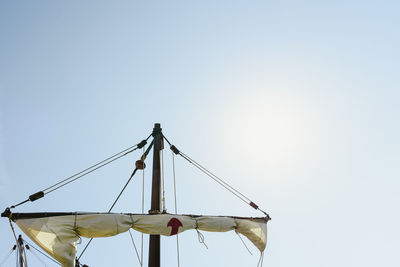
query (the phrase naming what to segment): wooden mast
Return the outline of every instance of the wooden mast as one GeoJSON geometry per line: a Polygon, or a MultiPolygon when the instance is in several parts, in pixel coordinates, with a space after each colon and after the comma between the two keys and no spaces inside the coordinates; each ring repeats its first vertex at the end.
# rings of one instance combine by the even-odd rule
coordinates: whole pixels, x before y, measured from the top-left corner
{"type": "Polygon", "coordinates": [[[24,242],[21,235],[19,235],[17,242],[18,249],[17,256],[18,254],[18,259],[19,267],[27,267],[25,253],[24,242]]]}
{"type": "MultiPolygon", "coordinates": [[[[162,130],[159,123],[155,123],[152,135],[153,135],[154,139],[153,154],[153,165],[152,184],[152,188],[151,209],[148,213],[153,214],[161,213],[160,202],[161,204],[161,179],[160,156],[160,152],[163,148],[163,141],[162,130]]],[[[150,235],[149,250],[149,267],[160,267],[160,235],[150,235]]]]}

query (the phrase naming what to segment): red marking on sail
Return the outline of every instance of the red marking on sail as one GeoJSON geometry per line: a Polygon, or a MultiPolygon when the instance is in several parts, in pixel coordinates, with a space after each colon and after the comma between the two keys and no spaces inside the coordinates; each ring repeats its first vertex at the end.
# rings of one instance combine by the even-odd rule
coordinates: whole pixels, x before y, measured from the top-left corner
{"type": "Polygon", "coordinates": [[[171,226],[171,231],[170,235],[173,236],[171,235],[176,235],[178,233],[179,229],[179,227],[183,227],[183,225],[179,219],[175,218],[171,218],[167,225],[167,227],[171,226]]]}

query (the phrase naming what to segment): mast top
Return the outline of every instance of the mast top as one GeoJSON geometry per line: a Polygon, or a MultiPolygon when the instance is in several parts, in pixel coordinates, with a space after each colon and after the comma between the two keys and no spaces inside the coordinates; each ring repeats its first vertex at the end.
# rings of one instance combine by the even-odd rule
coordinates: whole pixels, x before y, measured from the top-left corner
{"type": "Polygon", "coordinates": [[[161,129],[160,123],[155,123],[154,126],[152,135],[153,137],[157,134],[158,134],[162,132],[162,127],[161,129]]]}

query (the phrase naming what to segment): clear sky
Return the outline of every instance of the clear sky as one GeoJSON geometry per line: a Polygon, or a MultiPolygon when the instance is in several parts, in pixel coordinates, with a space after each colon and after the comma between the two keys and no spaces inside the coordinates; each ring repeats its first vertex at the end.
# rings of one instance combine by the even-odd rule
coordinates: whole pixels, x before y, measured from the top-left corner
{"type": "MultiPolygon", "coordinates": [[[[397,1],[89,1],[0,1],[0,210],[23,200],[29,195],[50,185],[147,137],[155,122],[160,122],[166,135],[176,146],[242,191],[270,213],[269,236],[264,266],[311,267],[332,266],[399,266],[400,217],[397,212],[400,201],[400,137],[399,19],[400,5],[397,1]]],[[[140,155],[135,153],[36,202],[19,207],[15,211],[106,211],[127,179],[140,155]]],[[[254,216],[261,215],[239,201],[178,157],[176,161],[179,213],[254,216]]],[[[204,233],[208,250],[198,242],[196,231],[181,234],[181,266],[256,266],[259,257],[257,249],[246,241],[253,254],[249,254],[234,232],[220,234],[204,233]]],[[[91,266],[128,266],[138,266],[128,234],[115,238],[95,240],[81,261],[91,266]]],[[[137,176],[114,210],[118,212],[140,212],[141,177],[137,176]]],[[[0,220],[0,257],[4,257],[14,243],[7,219],[0,220]]],[[[173,212],[171,152],[167,148],[164,153],[168,211],[173,212]]],[[[176,266],[175,239],[163,238],[162,266],[176,266]]],[[[145,176],[148,195],[151,175],[148,168],[145,176]]],[[[5,266],[12,266],[16,263],[11,258],[5,266]]],[[[150,201],[146,195],[146,211],[150,201]]]]}

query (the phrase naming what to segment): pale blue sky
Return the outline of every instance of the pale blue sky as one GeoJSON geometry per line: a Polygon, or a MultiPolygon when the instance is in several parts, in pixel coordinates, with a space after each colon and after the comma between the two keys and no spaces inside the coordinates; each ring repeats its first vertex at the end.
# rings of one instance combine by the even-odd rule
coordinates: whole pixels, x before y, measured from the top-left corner
{"type": "MultiPolygon", "coordinates": [[[[2,210],[41,189],[141,140],[149,134],[155,122],[160,122],[167,137],[185,152],[237,187],[270,213],[269,237],[264,266],[310,267],[333,266],[399,266],[398,251],[400,237],[398,207],[400,200],[399,163],[400,159],[399,90],[400,4],[396,1],[70,1],[1,1],[0,10],[0,206],[2,210]]],[[[39,201],[22,206],[16,211],[106,211],[132,171],[134,161],[140,156],[138,152],[39,201]]],[[[224,191],[182,160],[176,159],[179,209],[182,213],[256,216],[260,215],[224,191]]],[[[182,234],[181,251],[181,266],[257,266],[258,252],[248,243],[255,255],[248,253],[234,233],[215,234],[205,233],[208,250],[198,243],[195,231],[182,234]]],[[[127,266],[127,261],[138,267],[128,235],[95,241],[81,261],[91,266],[127,266]]],[[[138,175],[116,207],[115,212],[139,212],[141,179],[138,175]]],[[[6,254],[14,243],[8,223],[4,218],[0,223],[0,257],[6,254]]],[[[175,239],[163,238],[162,266],[176,266],[175,239]]],[[[167,189],[172,189],[170,150],[164,153],[167,189]]],[[[167,209],[173,211],[172,190],[167,195],[167,209]]],[[[147,193],[151,175],[147,169],[147,193]]],[[[10,260],[6,266],[13,266],[15,260],[10,260]]]]}

